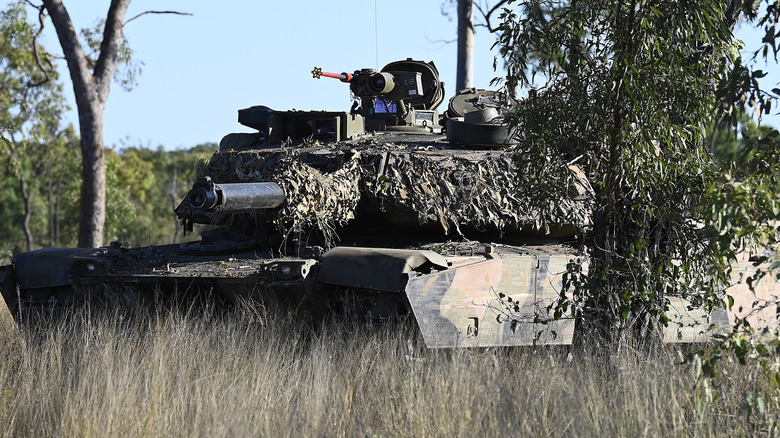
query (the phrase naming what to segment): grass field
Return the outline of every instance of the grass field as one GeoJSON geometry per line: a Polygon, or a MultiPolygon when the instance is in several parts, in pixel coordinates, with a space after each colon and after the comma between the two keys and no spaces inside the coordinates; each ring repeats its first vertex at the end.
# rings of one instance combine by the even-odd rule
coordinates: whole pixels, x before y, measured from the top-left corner
{"type": "Polygon", "coordinates": [[[217,316],[170,314],[152,317],[79,312],[66,318],[25,324],[22,331],[25,344],[15,350],[8,345],[0,346],[9,359],[0,362],[0,435],[5,436],[128,436],[417,436],[751,436],[768,434],[779,414],[751,415],[745,407],[748,396],[763,384],[752,368],[727,363],[718,403],[698,402],[694,376],[677,349],[665,346],[649,353],[629,349],[615,356],[598,349],[538,348],[474,350],[426,350],[414,330],[393,324],[378,328],[333,324],[312,328],[285,318],[261,318],[261,313],[247,311],[217,316]]]}

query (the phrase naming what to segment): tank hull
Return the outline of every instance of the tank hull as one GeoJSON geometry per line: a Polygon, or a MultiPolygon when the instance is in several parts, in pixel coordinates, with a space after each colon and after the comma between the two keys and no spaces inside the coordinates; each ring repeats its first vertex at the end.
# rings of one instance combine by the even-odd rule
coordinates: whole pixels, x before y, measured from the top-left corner
{"type": "MultiPolygon", "coordinates": [[[[457,245],[447,242],[413,249],[398,249],[340,246],[312,257],[273,257],[256,249],[215,254],[199,254],[177,245],[129,249],[71,250],[38,250],[17,258],[16,265],[2,266],[4,302],[0,302],[0,320],[5,338],[11,339],[16,329],[11,315],[37,310],[51,312],[88,303],[94,306],[135,308],[140,306],[179,305],[191,308],[199,303],[210,306],[244,306],[248,303],[275,313],[294,315],[297,319],[313,321],[334,317],[356,319],[371,324],[394,318],[413,318],[428,348],[495,347],[541,345],[567,345],[573,342],[576,324],[571,315],[554,316],[551,305],[560,297],[568,265],[585,263],[575,248],[563,245],[515,246],[474,243],[457,245]],[[34,281],[14,282],[15,275],[30,276],[41,266],[58,266],[60,271],[40,271],[34,281]]],[[[714,332],[727,330],[738,315],[721,310],[710,314],[690,311],[685,300],[672,297],[667,314],[672,322],[661,335],[665,342],[696,342],[708,340],[714,332]]],[[[778,298],[778,284],[762,283],[758,293],[765,299],[778,298]]],[[[736,285],[730,291],[739,303],[750,299],[752,293],[736,285]]],[[[778,323],[760,313],[750,320],[759,327],[778,323]]]]}

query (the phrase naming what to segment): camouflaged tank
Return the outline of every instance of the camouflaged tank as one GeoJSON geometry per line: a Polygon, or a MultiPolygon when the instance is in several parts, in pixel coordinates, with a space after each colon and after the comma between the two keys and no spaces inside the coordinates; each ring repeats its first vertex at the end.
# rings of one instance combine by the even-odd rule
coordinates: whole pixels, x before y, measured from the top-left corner
{"type": "MultiPolygon", "coordinates": [[[[584,263],[577,243],[588,227],[593,192],[580,170],[572,165],[570,195],[551,206],[533,207],[512,153],[513,136],[502,116],[515,102],[498,92],[467,89],[453,97],[443,115],[437,112],[445,92],[435,64],[409,59],[388,64],[379,72],[369,69],[332,75],[315,68],[312,75],[334,77],[348,84],[356,99],[349,112],[277,111],[261,105],[239,111],[238,121],[256,132],[229,134],[222,139],[219,151],[199,168],[199,177],[175,212],[187,232],[197,223],[209,227],[196,243],[131,248],[118,244],[98,249],[45,249],[17,255],[12,265],[0,267],[3,297],[14,312],[32,308],[49,308],[80,301],[131,304],[174,300],[186,302],[205,293],[230,303],[252,300],[281,312],[295,312],[316,318],[332,314],[357,316],[371,322],[395,317],[414,318],[428,347],[501,346],[572,343],[575,322],[566,315],[556,321],[547,307],[562,294],[562,277],[570,263],[584,263]],[[511,298],[513,322],[505,322],[511,298]]],[[[729,322],[724,314],[688,316],[681,301],[675,321],[684,321],[691,330],[684,338],[669,335],[667,340],[695,340],[712,321],[729,322]]]]}

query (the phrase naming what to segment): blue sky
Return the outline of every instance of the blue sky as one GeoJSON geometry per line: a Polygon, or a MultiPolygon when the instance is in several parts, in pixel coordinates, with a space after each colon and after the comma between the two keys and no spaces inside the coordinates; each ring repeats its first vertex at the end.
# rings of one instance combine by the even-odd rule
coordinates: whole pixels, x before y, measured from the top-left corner
{"type": "MultiPolygon", "coordinates": [[[[104,115],[104,137],[106,145],[180,148],[207,142],[218,142],[226,133],[250,131],[237,123],[237,109],[262,104],[278,110],[293,109],[348,110],[351,104],[348,86],[336,80],[312,78],[311,71],[315,66],[335,72],[378,67],[399,59],[411,58],[435,62],[447,87],[447,99],[454,93],[456,46],[437,41],[455,39],[455,24],[441,14],[442,0],[314,1],[196,1],[136,0],[131,3],[127,19],[146,10],[174,10],[194,14],[190,16],[166,15],[146,15],[126,25],[125,35],[134,51],[136,59],[144,63],[136,86],[130,93],[113,84],[104,115]]],[[[65,5],[77,27],[91,26],[106,13],[108,0],[64,0],[65,5]]],[[[494,75],[492,68],[493,56],[489,51],[494,38],[482,29],[477,35],[476,87],[487,88],[494,75]]],[[[48,21],[44,44],[51,51],[60,51],[52,25],[48,21]]],[[[66,90],[72,102],[72,89],[67,82],[66,90]]],[[[75,123],[77,119],[73,111],[68,118],[75,123]]],[[[63,68],[63,77],[68,80],[67,70],[63,68]]]]}
{"type": "MultiPolygon", "coordinates": [[[[104,139],[106,145],[184,148],[207,142],[218,142],[226,133],[251,131],[237,123],[237,109],[260,104],[276,109],[325,110],[348,110],[351,103],[348,86],[332,79],[313,79],[310,71],[316,66],[334,72],[381,67],[390,62],[408,57],[435,63],[446,86],[448,100],[454,93],[456,52],[455,44],[446,44],[441,41],[455,39],[455,22],[440,14],[444,0],[364,0],[348,2],[309,0],[226,0],[217,2],[205,0],[136,0],[131,3],[126,19],[148,10],[173,10],[189,13],[193,16],[163,15],[146,15],[128,24],[124,31],[138,61],[144,63],[135,88],[128,92],[113,84],[104,115],[104,139]]],[[[496,39],[482,27],[476,34],[474,86],[488,89],[490,80],[501,73],[492,70],[494,53],[489,50],[496,39]]],[[[106,14],[108,0],[63,0],[77,28],[90,27],[106,14]]],[[[60,52],[52,24],[48,21],[43,43],[51,52],[60,52]]],[[[64,63],[62,70],[68,97],[72,103],[72,90],[64,63]]],[[[72,110],[67,119],[75,124],[78,118],[72,110]]],[[[439,109],[446,109],[446,100],[439,109]]]]}

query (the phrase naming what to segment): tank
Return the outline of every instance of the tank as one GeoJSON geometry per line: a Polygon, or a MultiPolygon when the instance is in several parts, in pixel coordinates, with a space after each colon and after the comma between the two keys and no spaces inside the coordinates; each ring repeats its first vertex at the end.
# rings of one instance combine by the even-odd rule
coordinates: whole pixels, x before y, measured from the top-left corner
{"type": "MultiPolygon", "coordinates": [[[[435,63],[408,59],[390,63],[379,71],[364,68],[350,73],[330,73],[314,68],[314,78],[331,77],[348,84],[356,100],[348,111],[278,111],[262,105],[238,110],[238,122],[255,132],[226,134],[218,151],[199,168],[199,176],[175,212],[186,232],[193,232],[195,223],[207,227],[197,242],[132,248],[118,242],[100,249],[43,249],[17,255],[12,264],[0,267],[0,283],[8,314],[84,303],[133,306],[164,302],[187,302],[205,297],[233,306],[252,301],[276,312],[293,313],[308,318],[345,317],[375,323],[394,318],[413,319],[429,348],[571,344],[576,324],[569,314],[554,316],[549,306],[561,296],[566,269],[586,263],[580,242],[589,228],[593,192],[582,171],[571,164],[568,197],[539,208],[531,201],[511,147],[516,138],[504,118],[516,102],[500,92],[472,89],[458,91],[441,114],[437,110],[446,94],[435,63]]],[[[729,324],[725,313],[693,315],[681,310],[672,320],[691,328],[684,335],[666,336],[671,341],[696,339],[713,322],[729,324]]]]}

